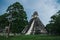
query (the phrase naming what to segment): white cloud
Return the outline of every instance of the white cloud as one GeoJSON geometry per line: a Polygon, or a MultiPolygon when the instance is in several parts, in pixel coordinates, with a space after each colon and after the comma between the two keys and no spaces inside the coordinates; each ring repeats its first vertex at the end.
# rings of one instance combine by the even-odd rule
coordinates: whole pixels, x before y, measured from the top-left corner
{"type": "MultiPolygon", "coordinates": [[[[25,4],[25,9],[33,10],[33,11],[30,12],[34,13],[32,12],[35,10],[38,11],[39,15],[39,17],[45,25],[49,22],[51,16],[57,12],[58,8],[57,6],[59,5],[57,4],[56,0],[26,0],[25,2],[26,6],[25,4]]],[[[59,6],[59,8],[60,8],[60,7],[59,6]]],[[[31,15],[32,15],[32,14],[31,14],[31,15]]]]}
{"type": "Polygon", "coordinates": [[[9,5],[12,4],[17,1],[21,3],[24,7],[27,13],[29,21],[31,18],[31,16],[35,10],[38,11],[39,15],[39,17],[44,24],[46,25],[49,21],[51,16],[57,12],[60,8],[60,3],[59,5],[56,1],[58,0],[6,0],[9,5]]]}

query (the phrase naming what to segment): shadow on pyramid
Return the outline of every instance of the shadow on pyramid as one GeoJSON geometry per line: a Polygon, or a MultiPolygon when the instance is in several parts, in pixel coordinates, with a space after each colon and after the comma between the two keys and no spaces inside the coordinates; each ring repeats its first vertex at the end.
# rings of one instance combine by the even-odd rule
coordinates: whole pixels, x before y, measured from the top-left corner
{"type": "Polygon", "coordinates": [[[32,18],[27,26],[23,29],[22,33],[26,35],[30,35],[31,33],[31,35],[40,34],[47,34],[47,31],[45,27],[41,21],[38,16],[38,13],[35,11],[32,16],[32,18]]]}

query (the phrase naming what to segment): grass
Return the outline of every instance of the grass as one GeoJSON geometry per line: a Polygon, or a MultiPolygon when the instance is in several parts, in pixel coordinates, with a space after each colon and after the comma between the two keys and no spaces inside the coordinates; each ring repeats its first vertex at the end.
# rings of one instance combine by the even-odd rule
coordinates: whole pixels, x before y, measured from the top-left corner
{"type": "Polygon", "coordinates": [[[7,37],[1,36],[0,35],[0,40],[5,40],[6,38],[7,37]]]}
{"type": "Polygon", "coordinates": [[[1,37],[0,35],[0,40],[60,40],[60,36],[56,36],[46,35],[21,35],[19,36],[12,36],[8,38],[4,37],[1,37]]]}

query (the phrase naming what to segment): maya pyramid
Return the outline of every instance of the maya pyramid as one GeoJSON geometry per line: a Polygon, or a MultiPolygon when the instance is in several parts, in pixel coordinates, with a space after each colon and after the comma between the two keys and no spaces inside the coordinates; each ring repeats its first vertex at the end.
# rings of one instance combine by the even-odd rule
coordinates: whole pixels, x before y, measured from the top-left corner
{"type": "Polygon", "coordinates": [[[45,27],[39,18],[38,15],[37,11],[36,10],[33,14],[31,19],[28,25],[23,29],[22,33],[26,35],[28,35],[33,34],[31,35],[40,34],[46,34],[47,32],[46,28],[45,27]]]}

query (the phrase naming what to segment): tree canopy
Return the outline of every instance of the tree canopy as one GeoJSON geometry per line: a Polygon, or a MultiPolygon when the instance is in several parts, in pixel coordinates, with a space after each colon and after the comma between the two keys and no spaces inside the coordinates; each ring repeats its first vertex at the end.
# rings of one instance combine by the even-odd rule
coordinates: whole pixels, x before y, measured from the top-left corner
{"type": "Polygon", "coordinates": [[[51,15],[51,20],[49,24],[46,25],[46,27],[50,33],[55,34],[60,34],[60,9],[57,13],[52,16],[51,15]]]}
{"type": "Polygon", "coordinates": [[[18,2],[16,2],[14,3],[7,8],[6,13],[4,13],[4,14],[0,16],[0,24],[1,28],[2,26],[4,27],[8,25],[9,25],[9,21],[10,20],[12,20],[10,23],[11,24],[10,27],[10,31],[14,33],[20,33],[25,27],[28,23],[26,11],[24,11],[24,7],[18,2]],[[8,17],[10,17],[10,18],[8,21],[8,17]],[[3,26],[3,25],[4,25],[5,26],[3,26]]]}

